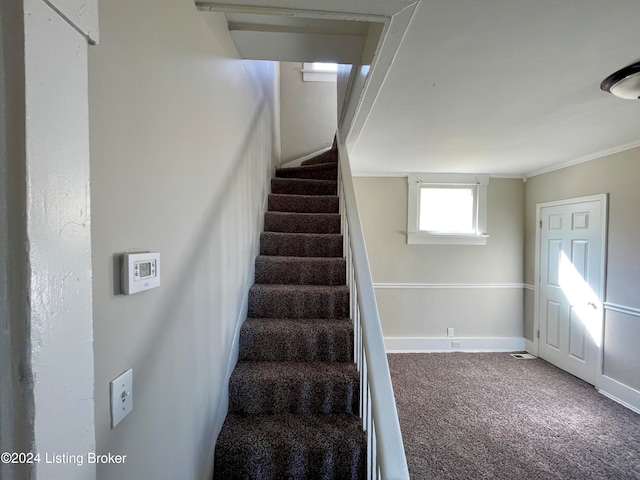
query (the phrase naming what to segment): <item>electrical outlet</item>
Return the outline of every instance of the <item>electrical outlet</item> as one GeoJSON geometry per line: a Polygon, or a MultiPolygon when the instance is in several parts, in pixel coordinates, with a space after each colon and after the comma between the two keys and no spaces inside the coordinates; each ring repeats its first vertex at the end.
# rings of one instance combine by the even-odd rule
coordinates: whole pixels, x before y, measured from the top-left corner
{"type": "Polygon", "coordinates": [[[454,337],[454,329],[453,327],[449,327],[448,329],[447,327],[447,336],[450,337],[454,337]]]}
{"type": "Polygon", "coordinates": [[[111,428],[114,428],[133,410],[132,374],[132,369],[129,369],[110,382],[111,406],[111,428]]]}
{"type": "Polygon", "coordinates": [[[461,346],[461,342],[459,341],[452,341],[451,345],[453,349],[454,348],[460,348],[461,346]]]}

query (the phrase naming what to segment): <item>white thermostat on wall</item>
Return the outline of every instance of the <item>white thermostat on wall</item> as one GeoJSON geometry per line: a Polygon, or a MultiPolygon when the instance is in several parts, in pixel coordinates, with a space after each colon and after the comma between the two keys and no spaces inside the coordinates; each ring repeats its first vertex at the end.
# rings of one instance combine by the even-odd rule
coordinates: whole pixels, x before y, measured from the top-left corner
{"type": "Polygon", "coordinates": [[[133,294],[160,286],[160,254],[157,252],[140,252],[136,253],[128,253],[122,254],[120,258],[121,274],[121,289],[123,294],[128,295],[133,294]]]}

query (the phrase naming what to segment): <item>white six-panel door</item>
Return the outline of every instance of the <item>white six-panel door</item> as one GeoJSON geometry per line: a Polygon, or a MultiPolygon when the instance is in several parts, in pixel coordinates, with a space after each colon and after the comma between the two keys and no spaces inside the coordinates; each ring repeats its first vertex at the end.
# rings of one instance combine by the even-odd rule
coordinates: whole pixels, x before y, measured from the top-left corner
{"type": "Polygon", "coordinates": [[[602,314],[603,260],[605,253],[605,236],[606,196],[587,201],[578,199],[539,205],[539,316],[539,356],[562,369],[592,384],[596,383],[600,350],[602,343],[602,314]]]}

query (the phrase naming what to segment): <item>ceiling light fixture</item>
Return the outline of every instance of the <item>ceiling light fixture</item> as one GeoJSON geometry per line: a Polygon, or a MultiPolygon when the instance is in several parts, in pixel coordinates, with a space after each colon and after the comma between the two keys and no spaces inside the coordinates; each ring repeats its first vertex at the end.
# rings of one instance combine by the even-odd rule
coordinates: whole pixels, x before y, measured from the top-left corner
{"type": "Polygon", "coordinates": [[[602,81],[600,87],[603,91],[607,91],[620,98],[627,99],[640,99],[640,62],[637,62],[622,69],[610,75],[602,81]]]}

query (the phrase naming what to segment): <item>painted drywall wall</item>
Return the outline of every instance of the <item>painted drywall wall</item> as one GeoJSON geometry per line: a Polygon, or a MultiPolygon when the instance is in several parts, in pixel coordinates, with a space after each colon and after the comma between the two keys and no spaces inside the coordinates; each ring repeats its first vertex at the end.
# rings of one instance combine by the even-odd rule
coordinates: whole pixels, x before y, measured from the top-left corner
{"type": "Polygon", "coordinates": [[[198,12],[189,0],[111,0],[100,3],[101,44],[89,50],[93,232],[95,364],[95,417],[98,452],[128,455],[124,464],[98,465],[98,479],[186,478],[195,479],[210,478],[215,440],[226,413],[228,372],[234,365],[233,341],[246,314],[246,296],[253,279],[253,265],[263,221],[264,204],[275,165],[275,108],[278,102],[277,63],[240,61],[229,36],[224,15],[198,12]],[[117,295],[117,254],[137,250],[161,252],[161,287],[131,296],[117,295]],[[114,429],[110,429],[109,382],[127,368],[133,368],[133,412],[114,429]]]}
{"type": "Polygon", "coordinates": [[[337,99],[336,82],[302,82],[302,64],[298,62],[280,62],[280,123],[282,156],[283,162],[287,162],[331,146],[337,126],[337,114],[336,109],[337,99]]]}
{"type": "MultiPolygon", "coordinates": [[[[24,41],[24,15],[21,2],[0,2],[0,102],[0,365],[0,452],[13,452],[30,451],[33,441],[33,406],[31,366],[28,362],[27,321],[29,311],[27,266],[28,262],[28,244],[26,236],[26,191],[25,122],[24,41]]],[[[27,478],[31,475],[32,465],[0,463],[0,478],[27,478]]]]}
{"type": "MultiPolygon", "coordinates": [[[[535,251],[536,207],[538,203],[602,193],[609,193],[608,241],[606,271],[606,302],[620,307],[624,310],[640,309],[640,298],[637,293],[640,282],[640,256],[637,249],[640,244],[640,223],[638,219],[637,206],[640,202],[640,190],[637,183],[640,176],[640,148],[624,152],[531,178],[527,182],[526,192],[525,239],[525,282],[533,285],[535,278],[535,251]]],[[[604,374],[636,390],[640,390],[640,353],[634,340],[640,338],[640,317],[627,313],[614,311],[605,307],[604,362],[604,374]]],[[[533,340],[533,309],[528,309],[525,317],[527,338],[533,340]]],[[[527,291],[528,303],[533,305],[534,291],[527,291]]]]}
{"type": "Polygon", "coordinates": [[[523,220],[524,196],[524,183],[518,179],[491,178],[488,188],[488,232],[490,236],[485,246],[406,245],[408,187],[406,178],[372,177],[356,177],[354,181],[385,337],[403,337],[416,338],[446,337],[448,327],[454,327],[455,337],[522,337],[523,220]]]}

